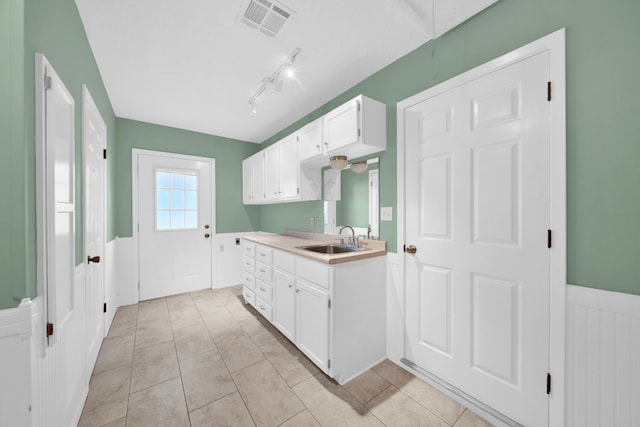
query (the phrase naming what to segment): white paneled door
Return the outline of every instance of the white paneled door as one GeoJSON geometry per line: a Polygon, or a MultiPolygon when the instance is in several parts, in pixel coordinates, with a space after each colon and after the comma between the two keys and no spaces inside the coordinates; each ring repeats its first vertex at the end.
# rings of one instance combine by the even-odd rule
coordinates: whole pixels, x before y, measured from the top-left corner
{"type": "Polygon", "coordinates": [[[549,78],[549,53],[543,52],[434,95],[408,108],[405,116],[406,244],[411,246],[405,256],[406,292],[406,358],[492,408],[525,425],[539,426],[548,424],[548,396],[546,392],[546,378],[549,367],[549,290],[550,260],[547,238],[550,221],[550,168],[549,103],[547,99],[547,82],[549,78]]]}
{"type": "Polygon", "coordinates": [[[140,300],[145,300],[212,287],[212,267],[213,215],[213,193],[214,159],[194,158],[183,156],[154,155],[137,153],[138,175],[138,215],[140,300]]]}
{"type": "Polygon", "coordinates": [[[104,271],[105,223],[105,161],[104,150],[106,146],[106,126],[87,88],[83,86],[83,153],[84,239],[84,255],[86,262],[85,272],[86,300],[87,354],[87,363],[89,371],[93,369],[105,332],[105,304],[104,271]]]}

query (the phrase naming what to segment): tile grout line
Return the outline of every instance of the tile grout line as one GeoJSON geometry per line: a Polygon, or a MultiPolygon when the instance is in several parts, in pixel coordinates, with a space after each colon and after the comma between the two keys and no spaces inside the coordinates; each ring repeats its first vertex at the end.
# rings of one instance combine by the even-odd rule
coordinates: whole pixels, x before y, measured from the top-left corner
{"type": "MultiPolygon", "coordinates": [[[[226,368],[228,373],[231,380],[234,384],[236,391],[242,402],[254,425],[254,426],[258,426],[251,412],[248,408],[247,403],[242,395],[238,386],[229,368],[225,359],[220,352],[217,344],[212,334],[207,326],[207,330],[216,348],[220,355],[220,357],[226,368]]],[[[198,306],[198,312],[202,318],[202,313],[198,306]]],[[[226,303],[223,303],[223,306],[226,310],[226,303]]],[[[205,324],[206,327],[206,321],[205,324]]]]}

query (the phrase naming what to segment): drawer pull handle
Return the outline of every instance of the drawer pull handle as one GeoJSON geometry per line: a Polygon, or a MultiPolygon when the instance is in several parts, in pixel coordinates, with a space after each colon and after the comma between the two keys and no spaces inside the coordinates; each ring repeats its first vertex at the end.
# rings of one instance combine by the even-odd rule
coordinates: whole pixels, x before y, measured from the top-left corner
{"type": "Polygon", "coordinates": [[[260,291],[265,292],[266,292],[266,289],[264,287],[260,287],[260,291]]]}
{"type": "Polygon", "coordinates": [[[296,293],[299,293],[301,291],[298,289],[296,289],[296,293]]]}
{"type": "Polygon", "coordinates": [[[260,253],[260,256],[264,256],[263,257],[267,255],[264,253],[260,253]]]}
{"type": "Polygon", "coordinates": [[[260,269],[260,272],[265,273],[266,273],[266,270],[262,269],[260,269]]]}
{"type": "Polygon", "coordinates": [[[265,310],[266,310],[265,306],[261,305],[260,304],[260,309],[265,310]]]}
{"type": "Polygon", "coordinates": [[[293,285],[291,284],[288,285],[289,288],[293,288],[293,285]]]}

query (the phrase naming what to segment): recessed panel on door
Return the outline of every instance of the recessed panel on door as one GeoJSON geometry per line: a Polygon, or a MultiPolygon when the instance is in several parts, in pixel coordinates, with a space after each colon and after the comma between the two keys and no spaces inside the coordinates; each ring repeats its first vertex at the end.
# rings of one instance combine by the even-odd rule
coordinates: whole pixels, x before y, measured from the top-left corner
{"type": "Polygon", "coordinates": [[[420,315],[420,337],[421,343],[447,355],[451,355],[452,349],[451,325],[452,308],[451,270],[427,265],[423,265],[420,275],[420,289],[419,293],[420,315]]]}
{"type": "Polygon", "coordinates": [[[522,99],[520,85],[501,89],[476,97],[471,100],[472,124],[472,129],[490,128],[511,121],[522,118],[520,112],[522,99]]]}
{"type": "Polygon", "coordinates": [[[477,243],[485,243],[509,245],[519,245],[521,218],[521,178],[520,165],[521,159],[520,140],[516,139],[484,146],[472,150],[473,226],[473,240],[477,243]]]}
{"type": "Polygon", "coordinates": [[[472,347],[473,351],[472,366],[488,375],[498,378],[515,387],[519,386],[520,352],[520,329],[521,321],[520,317],[521,295],[519,282],[473,274],[472,283],[472,347]]]}
{"type": "Polygon", "coordinates": [[[451,166],[452,156],[448,155],[431,157],[423,159],[420,163],[420,186],[421,190],[420,199],[420,218],[421,236],[425,238],[447,239],[451,239],[452,207],[451,166]]]}

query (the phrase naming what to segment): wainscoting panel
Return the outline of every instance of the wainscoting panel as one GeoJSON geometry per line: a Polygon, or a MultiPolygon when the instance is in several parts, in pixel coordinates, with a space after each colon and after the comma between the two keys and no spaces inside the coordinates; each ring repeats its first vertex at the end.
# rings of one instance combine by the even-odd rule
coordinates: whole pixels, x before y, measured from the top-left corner
{"type": "Polygon", "coordinates": [[[54,344],[47,347],[45,338],[43,297],[34,298],[32,314],[31,365],[31,406],[33,426],[41,427],[74,426],[78,423],[88,390],[89,370],[93,368],[87,366],[86,352],[85,305],[84,280],[84,264],[76,266],[75,275],[74,312],[59,325],[54,325],[54,332],[57,336],[54,344]]]}
{"type": "Polygon", "coordinates": [[[30,404],[31,400],[30,391],[30,369],[29,362],[31,358],[31,324],[32,302],[26,298],[17,308],[12,309],[0,310],[0,379],[0,426],[30,426],[31,422],[30,404]]]}
{"type": "Polygon", "coordinates": [[[575,286],[567,286],[567,313],[566,394],[566,427],[627,426],[640,426],[640,296],[599,290],[575,286]]]}
{"type": "Polygon", "coordinates": [[[399,263],[402,259],[403,254],[393,253],[387,253],[387,293],[386,298],[387,310],[387,335],[386,339],[387,345],[387,357],[391,360],[399,364],[404,355],[404,286],[401,280],[400,275],[399,263]]]}
{"type": "Polygon", "coordinates": [[[255,232],[239,232],[237,233],[222,233],[214,235],[213,250],[213,288],[221,288],[241,284],[243,281],[243,268],[242,263],[243,253],[241,244],[236,244],[236,239],[240,239],[243,236],[250,234],[255,234],[255,232]]]}
{"type": "Polygon", "coordinates": [[[116,245],[117,239],[108,242],[105,246],[104,263],[104,271],[105,301],[107,304],[107,312],[105,318],[105,336],[109,330],[119,304],[118,297],[118,272],[116,262],[116,245]]]}

